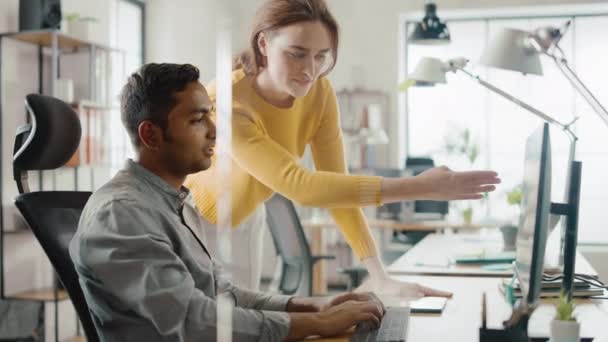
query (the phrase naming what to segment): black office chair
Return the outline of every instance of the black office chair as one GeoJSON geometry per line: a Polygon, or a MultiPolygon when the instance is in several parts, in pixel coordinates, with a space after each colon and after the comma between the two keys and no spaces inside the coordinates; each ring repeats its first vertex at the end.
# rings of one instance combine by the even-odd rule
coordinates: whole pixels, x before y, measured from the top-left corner
{"type": "Polygon", "coordinates": [[[91,192],[67,191],[42,191],[30,192],[27,182],[27,174],[29,170],[51,170],[61,167],[70,159],[77,149],[81,138],[81,126],[77,115],[66,103],[51,97],[35,94],[26,95],[26,106],[32,122],[17,129],[14,149],[13,172],[20,194],[14,202],[52,263],[59,279],[67,291],[81,321],[88,342],[95,342],[99,341],[88,307],[79,283],[77,274],[69,254],[68,246],[77,228],[80,216],[91,192]]]}
{"type": "Polygon", "coordinates": [[[333,260],[336,256],[324,255],[315,256],[311,254],[310,248],[296,210],[292,202],[279,194],[275,194],[272,198],[266,201],[267,221],[276,250],[282,261],[282,268],[279,286],[281,293],[289,295],[312,296],[313,272],[313,267],[319,260],[333,260]]]}

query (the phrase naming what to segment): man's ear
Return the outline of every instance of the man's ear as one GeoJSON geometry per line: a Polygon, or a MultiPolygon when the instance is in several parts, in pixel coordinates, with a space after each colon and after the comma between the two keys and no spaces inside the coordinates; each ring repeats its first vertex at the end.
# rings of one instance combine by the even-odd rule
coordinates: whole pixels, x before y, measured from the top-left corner
{"type": "Polygon", "coordinates": [[[163,137],[161,128],[150,121],[144,120],[138,127],[138,135],[142,145],[149,149],[154,150],[158,149],[163,141],[163,137]]]}

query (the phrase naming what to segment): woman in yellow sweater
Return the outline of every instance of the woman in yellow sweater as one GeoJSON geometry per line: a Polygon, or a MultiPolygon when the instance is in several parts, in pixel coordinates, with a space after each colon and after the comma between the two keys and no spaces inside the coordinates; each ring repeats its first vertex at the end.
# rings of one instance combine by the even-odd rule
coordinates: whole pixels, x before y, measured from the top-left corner
{"type": "MultiPolygon", "coordinates": [[[[377,248],[361,208],[391,202],[415,199],[449,200],[456,199],[479,199],[483,192],[493,191],[499,180],[495,171],[454,172],[445,167],[434,168],[415,177],[387,178],[368,176],[347,175],[342,134],[335,92],[326,76],[336,63],[338,51],[338,26],[323,0],[267,0],[255,15],[249,49],[238,58],[232,77],[233,106],[232,127],[232,194],[233,255],[231,265],[236,283],[251,288],[257,288],[261,277],[262,237],[265,221],[264,201],[278,192],[302,205],[327,208],[353,250],[368,270],[375,290],[384,293],[412,296],[451,296],[448,292],[438,291],[415,284],[398,281],[388,276],[379,258],[377,248]],[[316,171],[311,171],[298,164],[308,144],[311,148],[316,171]]],[[[191,176],[186,181],[203,216],[208,222],[207,234],[214,235],[217,221],[217,199],[223,185],[217,183],[215,161],[211,169],[191,176]]],[[[213,84],[208,87],[210,98],[215,101],[216,91],[213,84]]],[[[212,250],[217,248],[209,238],[212,250]]]]}

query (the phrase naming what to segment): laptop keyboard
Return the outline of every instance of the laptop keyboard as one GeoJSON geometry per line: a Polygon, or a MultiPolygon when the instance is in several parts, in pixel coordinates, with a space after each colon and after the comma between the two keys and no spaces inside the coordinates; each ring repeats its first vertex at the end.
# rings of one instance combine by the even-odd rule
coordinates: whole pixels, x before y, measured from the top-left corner
{"type": "Polygon", "coordinates": [[[355,333],[350,340],[353,342],[405,342],[407,339],[407,335],[410,312],[409,307],[388,307],[384,316],[379,329],[367,332],[355,333]]]}

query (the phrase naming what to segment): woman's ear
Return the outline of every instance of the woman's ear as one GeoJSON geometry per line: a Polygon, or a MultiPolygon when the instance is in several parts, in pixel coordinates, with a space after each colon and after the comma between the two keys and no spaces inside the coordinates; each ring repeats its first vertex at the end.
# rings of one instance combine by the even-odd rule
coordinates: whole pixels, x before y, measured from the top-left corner
{"type": "Polygon", "coordinates": [[[267,40],[265,35],[264,32],[262,32],[258,35],[257,42],[258,48],[261,54],[265,57],[267,57],[267,40]]]}

